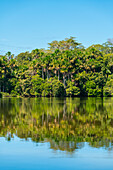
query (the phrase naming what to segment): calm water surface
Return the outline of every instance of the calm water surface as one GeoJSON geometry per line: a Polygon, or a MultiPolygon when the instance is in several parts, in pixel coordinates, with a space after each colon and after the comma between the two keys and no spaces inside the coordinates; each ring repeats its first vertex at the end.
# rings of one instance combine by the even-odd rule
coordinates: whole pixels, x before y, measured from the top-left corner
{"type": "Polygon", "coordinates": [[[113,98],[68,98],[64,99],[54,98],[39,98],[31,99],[9,98],[0,99],[0,170],[52,170],[56,169],[67,170],[73,169],[80,170],[113,170],[113,98]]]}

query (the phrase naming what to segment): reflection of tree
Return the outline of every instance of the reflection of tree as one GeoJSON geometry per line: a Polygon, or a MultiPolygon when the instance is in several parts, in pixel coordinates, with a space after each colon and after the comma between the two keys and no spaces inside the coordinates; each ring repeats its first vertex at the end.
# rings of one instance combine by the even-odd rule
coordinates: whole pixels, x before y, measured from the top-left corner
{"type": "Polygon", "coordinates": [[[99,98],[88,98],[84,99],[76,98],[68,98],[64,99],[52,98],[36,98],[34,99],[9,98],[5,99],[0,99],[0,135],[6,137],[7,140],[10,140],[14,133],[20,138],[24,138],[25,139],[30,138],[34,141],[37,142],[46,140],[50,142],[50,147],[53,149],[58,150],[56,149],[65,150],[71,152],[84,146],[84,142],[89,142],[90,146],[99,148],[100,147],[104,147],[109,150],[113,148],[113,114],[112,98],[103,99],[99,98]]]}

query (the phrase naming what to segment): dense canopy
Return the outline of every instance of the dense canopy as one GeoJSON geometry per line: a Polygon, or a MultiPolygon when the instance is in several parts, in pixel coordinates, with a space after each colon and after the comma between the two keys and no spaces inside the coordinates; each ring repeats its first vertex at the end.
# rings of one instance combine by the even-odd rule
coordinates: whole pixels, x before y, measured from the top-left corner
{"type": "Polygon", "coordinates": [[[0,97],[3,93],[4,96],[20,96],[29,97],[48,96],[46,97],[55,96],[59,97],[62,96],[113,96],[113,41],[109,40],[101,45],[99,44],[93,45],[85,49],[83,45],[77,42],[74,37],[71,37],[61,41],[54,41],[49,43],[49,47],[47,50],[41,49],[36,49],[29,52],[20,53],[15,57],[11,52],[7,52],[5,56],[1,55],[0,58],[0,97]]]}

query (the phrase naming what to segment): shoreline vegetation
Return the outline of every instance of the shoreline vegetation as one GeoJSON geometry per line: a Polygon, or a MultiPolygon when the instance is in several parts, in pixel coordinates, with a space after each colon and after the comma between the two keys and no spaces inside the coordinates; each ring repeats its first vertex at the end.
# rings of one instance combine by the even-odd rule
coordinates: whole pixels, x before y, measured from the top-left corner
{"type": "Polygon", "coordinates": [[[61,41],[53,41],[50,43],[48,43],[49,46],[47,50],[43,49],[36,49],[29,52],[20,53],[15,57],[11,52],[7,52],[4,56],[0,54],[0,97],[45,97],[70,97],[68,96],[75,97],[79,97],[95,96],[93,97],[113,96],[113,40],[109,40],[101,45],[99,44],[93,45],[87,48],[85,48],[82,44],[77,42],[74,37],[71,37],[61,41]]]}

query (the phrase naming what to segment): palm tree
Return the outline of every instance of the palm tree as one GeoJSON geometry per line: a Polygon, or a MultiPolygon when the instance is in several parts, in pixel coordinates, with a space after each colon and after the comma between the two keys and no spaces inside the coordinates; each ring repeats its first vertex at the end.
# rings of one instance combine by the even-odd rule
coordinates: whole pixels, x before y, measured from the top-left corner
{"type": "Polygon", "coordinates": [[[51,62],[51,58],[49,54],[47,54],[44,59],[46,69],[47,73],[47,81],[49,78],[49,67],[51,62]]]}

